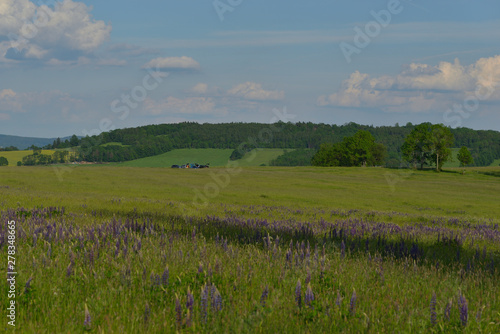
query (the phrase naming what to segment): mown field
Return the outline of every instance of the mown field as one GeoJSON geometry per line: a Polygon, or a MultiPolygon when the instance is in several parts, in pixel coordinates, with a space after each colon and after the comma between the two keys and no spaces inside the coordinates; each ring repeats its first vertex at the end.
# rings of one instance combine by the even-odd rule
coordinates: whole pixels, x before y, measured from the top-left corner
{"type": "MultiPolygon", "coordinates": [[[[233,151],[232,149],[177,149],[166,153],[155,156],[129,161],[117,164],[118,166],[135,167],[169,167],[173,165],[182,165],[188,163],[209,164],[213,167],[217,167],[226,166],[233,151]]],[[[284,153],[284,149],[258,149],[247,152],[242,159],[238,160],[238,164],[243,167],[248,167],[259,166],[263,164],[268,165],[270,161],[284,153]]]]}
{"type": "MultiPolygon", "coordinates": [[[[0,167],[0,255],[7,259],[7,221],[16,220],[17,331],[29,333],[83,332],[130,333],[198,332],[307,333],[332,332],[437,332],[495,333],[500,331],[500,237],[499,218],[500,168],[471,168],[463,176],[460,169],[450,169],[442,173],[376,168],[290,168],[268,167],[242,168],[236,164],[231,167],[189,170],[100,166],[0,167]]],[[[2,280],[0,290],[7,291],[7,282],[2,280]]]]}

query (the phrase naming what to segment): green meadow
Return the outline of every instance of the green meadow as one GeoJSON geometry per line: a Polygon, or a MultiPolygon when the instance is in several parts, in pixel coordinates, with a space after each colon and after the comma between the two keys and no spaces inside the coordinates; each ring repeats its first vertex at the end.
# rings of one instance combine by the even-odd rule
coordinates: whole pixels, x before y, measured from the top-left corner
{"type": "MultiPolygon", "coordinates": [[[[443,172],[374,168],[244,167],[236,161],[224,167],[197,169],[145,168],[110,165],[71,165],[0,168],[0,255],[7,260],[7,222],[16,221],[16,332],[29,333],[117,333],[316,333],[323,332],[494,333],[500,331],[500,246],[499,167],[469,168],[448,168],[443,172]]],[[[8,291],[7,281],[2,279],[0,291],[8,291]]]]}
{"type": "MultiPolygon", "coordinates": [[[[209,164],[213,167],[217,167],[226,166],[233,151],[232,149],[177,149],[166,153],[155,156],[129,161],[117,164],[118,166],[135,167],[169,167],[173,165],[182,165],[188,163],[209,164]]],[[[268,165],[270,161],[285,153],[283,149],[255,149],[246,153],[244,157],[238,161],[239,165],[243,167],[259,166],[263,164],[268,165]]]]}

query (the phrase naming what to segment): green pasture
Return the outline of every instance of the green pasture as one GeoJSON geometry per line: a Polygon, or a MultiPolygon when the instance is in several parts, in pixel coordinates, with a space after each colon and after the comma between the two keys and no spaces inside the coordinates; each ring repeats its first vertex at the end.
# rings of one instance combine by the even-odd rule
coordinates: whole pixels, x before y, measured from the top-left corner
{"type": "Polygon", "coordinates": [[[465,175],[461,174],[462,168],[449,169],[439,174],[431,170],[419,171],[401,169],[367,168],[271,167],[241,167],[235,162],[229,167],[189,170],[165,168],[147,168],[127,167],[119,168],[107,165],[73,166],[7,167],[0,168],[0,192],[5,207],[48,205],[56,206],[63,205],[80,212],[82,204],[108,212],[115,210],[161,210],[172,207],[180,213],[190,208],[195,215],[220,213],[221,205],[252,205],[283,206],[299,208],[374,210],[388,212],[396,211],[410,214],[485,218],[497,220],[500,215],[499,197],[500,187],[499,168],[489,167],[468,167],[465,175]],[[115,204],[120,199],[120,205],[115,204]]]}

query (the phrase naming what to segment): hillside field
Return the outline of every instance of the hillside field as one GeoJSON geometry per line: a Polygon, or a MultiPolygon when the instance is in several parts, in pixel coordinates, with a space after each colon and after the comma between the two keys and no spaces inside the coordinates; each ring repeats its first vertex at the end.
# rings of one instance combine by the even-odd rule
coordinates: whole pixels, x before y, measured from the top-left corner
{"type": "MultiPolygon", "coordinates": [[[[182,165],[188,163],[195,163],[204,164],[209,163],[211,167],[221,167],[227,165],[233,149],[177,149],[166,153],[155,156],[119,163],[116,165],[127,167],[169,167],[173,165],[182,165]]],[[[256,166],[263,164],[267,164],[285,151],[281,149],[257,149],[247,153],[244,157],[238,161],[239,166],[245,167],[256,166]]]]}
{"type": "MultiPolygon", "coordinates": [[[[31,154],[33,154],[33,150],[24,150],[20,151],[0,151],[0,158],[1,156],[6,157],[9,163],[9,166],[16,166],[18,161],[22,161],[22,158],[31,154]]],[[[42,154],[46,154],[51,155],[56,151],[54,150],[42,150],[42,154]]]]}
{"type": "MultiPolygon", "coordinates": [[[[195,333],[232,332],[283,333],[436,332],[494,333],[500,331],[500,206],[500,167],[468,168],[463,176],[460,168],[449,168],[443,172],[374,168],[244,167],[236,165],[195,170],[84,165],[0,168],[0,256],[7,260],[9,227],[15,223],[16,295],[17,332],[195,333]]],[[[0,290],[7,291],[9,287],[5,279],[0,282],[0,290]]]]}

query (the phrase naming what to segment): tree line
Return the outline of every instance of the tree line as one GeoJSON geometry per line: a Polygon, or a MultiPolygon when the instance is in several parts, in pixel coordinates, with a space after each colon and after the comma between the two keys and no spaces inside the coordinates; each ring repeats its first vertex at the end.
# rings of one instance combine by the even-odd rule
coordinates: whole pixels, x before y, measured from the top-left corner
{"type": "MultiPolygon", "coordinates": [[[[161,154],[174,149],[189,148],[221,148],[234,150],[232,158],[236,159],[247,150],[255,148],[275,148],[290,149],[285,158],[274,162],[291,164],[295,160],[303,162],[309,154],[320,150],[322,144],[334,146],[336,152],[347,147],[348,143],[341,144],[346,137],[352,137],[359,131],[365,131],[371,134],[377,144],[383,145],[386,149],[383,160],[380,164],[387,166],[398,167],[405,158],[403,146],[408,135],[418,126],[412,124],[377,127],[352,123],[341,125],[318,124],[309,122],[264,124],[260,123],[242,123],[202,124],[190,122],[175,124],[166,124],[152,125],[109,131],[96,136],[79,138],[75,135],[66,141],[56,140],[53,144],[46,147],[50,149],[76,147],[76,161],[107,162],[121,162],[161,154]],[[266,133],[262,138],[256,134],[266,133]],[[241,143],[246,143],[245,147],[241,148],[241,143]],[[292,149],[298,152],[292,154],[292,149]]],[[[500,132],[496,131],[474,130],[466,128],[449,129],[453,136],[452,147],[467,147],[471,152],[475,165],[482,166],[491,164],[494,160],[500,158],[500,132]]],[[[370,164],[372,160],[366,160],[366,164],[370,164]]]]}

